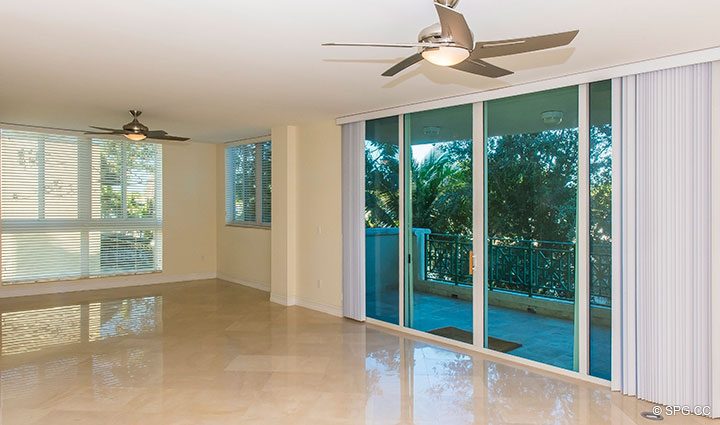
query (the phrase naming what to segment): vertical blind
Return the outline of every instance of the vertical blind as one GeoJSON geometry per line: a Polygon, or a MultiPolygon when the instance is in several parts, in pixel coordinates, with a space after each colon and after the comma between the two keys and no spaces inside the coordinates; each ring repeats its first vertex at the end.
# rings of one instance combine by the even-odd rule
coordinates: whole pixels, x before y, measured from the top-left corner
{"type": "Polygon", "coordinates": [[[226,148],[226,222],[230,224],[244,224],[269,225],[271,221],[271,142],[267,142],[230,146],[226,148]]]}
{"type": "Polygon", "coordinates": [[[341,151],[342,165],[342,218],[343,250],[342,275],[343,297],[343,316],[363,322],[366,318],[366,297],[365,214],[365,121],[342,124],[342,147],[341,151]]]}
{"type": "Polygon", "coordinates": [[[0,168],[2,284],[9,284],[157,271],[162,269],[162,152],[160,145],[155,144],[0,129],[0,168]]]}
{"type": "Polygon", "coordinates": [[[710,191],[711,105],[711,64],[701,64],[637,75],[623,78],[622,109],[622,193],[617,199],[621,204],[621,295],[622,299],[620,344],[613,348],[621,366],[616,375],[614,385],[626,394],[670,406],[686,406],[700,414],[710,414],[711,394],[711,325],[710,233],[711,227],[710,191]]]}

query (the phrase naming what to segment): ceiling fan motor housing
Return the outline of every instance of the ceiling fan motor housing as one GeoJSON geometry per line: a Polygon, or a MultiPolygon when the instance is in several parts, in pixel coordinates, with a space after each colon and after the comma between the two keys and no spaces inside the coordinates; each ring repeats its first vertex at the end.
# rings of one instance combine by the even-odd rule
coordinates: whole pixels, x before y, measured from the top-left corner
{"type": "Polygon", "coordinates": [[[141,111],[130,110],[130,112],[133,116],[133,120],[123,126],[123,130],[127,132],[138,134],[143,134],[148,132],[149,128],[138,121],[137,117],[141,114],[141,111]]]}
{"type": "Polygon", "coordinates": [[[435,23],[421,30],[418,36],[418,42],[430,42],[437,43],[451,40],[443,40],[441,33],[441,26],[439,23],[435,23]]]}
{"type": "MultiPolygon", "coordinates": [[[[418,42],[423,43],[447,43],[451,45],[455,44],[453,38],[442,37],[442,29],[440,23],[435,23],[421,30],[418,36],[418,42]]],[[[418,48],[421,52],[429,48],[425,47],[418,48]]]]}

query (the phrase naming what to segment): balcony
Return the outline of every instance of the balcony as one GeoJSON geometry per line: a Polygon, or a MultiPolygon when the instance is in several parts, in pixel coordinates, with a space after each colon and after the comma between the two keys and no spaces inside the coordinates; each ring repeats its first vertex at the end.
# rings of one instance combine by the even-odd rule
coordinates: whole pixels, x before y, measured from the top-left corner
{"type": "MultiPolygon", "coordinates": [[[[574,242],[525,240],[517,238],[492,238],[488,240],[487,261],[487,319],[489,336],[512,342],[518,347],[506,352],[568,369],[573,368],[576,273],[576,248],[574,242]]],[[[468,334],[472,329],[473,318],[472,299],[473,282],[470,270],[471,239],[461,235],[431,233],[429,229],[414,228],[413,233],[413,252],[417,253],[412,272],[412,320],[414,328],[428,332],[449,327],[457,328],[468,334]]],[[[590,283],[591,347],[610,347],[611,263],[610,244],[592,246],[590,262],[590,283]]],[[[377,273],[368,273],[368,311],[392,311],[397,299],[391,295],[398,278],[397,267],[377,273]]],[[[367,258],[397,255],[397,229],[367,229],[367,258]]],[[[596,376],[609,377],[610,359],[606,350],[591,350],[591,366],[596,376]]]]}
{"type": "MultiPolygon", "coordinates": [[[[527,240],[507,238],[490,238],[488,246],[488,291],[503,291],[535,297],[566,301],[573,301],[575,297],[575,244],[571,242],[527,240]]],[[[472,239],[459,235],[438,234],[422,232],[423,242],[419,248],[424,252],[424,275],[427,280],[435,282],[456,285],[472,285],[472,275],[469,270],[472,247],[472,239]]],[[[590,259],[590,302],[591,306],[611,307],[611,244],[597,244],[592,247],[590,259]]]]}

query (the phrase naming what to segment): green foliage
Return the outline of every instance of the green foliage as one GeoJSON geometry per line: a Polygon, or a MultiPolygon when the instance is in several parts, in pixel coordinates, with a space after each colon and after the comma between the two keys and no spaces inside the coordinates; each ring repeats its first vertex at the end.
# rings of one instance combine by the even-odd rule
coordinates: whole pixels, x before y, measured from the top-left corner
{"type": "Polygon", "coordinates": [[[155,158],[157,146],[150,144],[133,144],[115,141],[101,141],[95,142],[100,162],[100,214],[102,218],[122,218],[125,210],[127,218],[145,218],[152,217],[155,212],[154,198],[147,196],[141,191],[145,190],[146,180],[154,177],[156,164],[155,158]],[[123,206],[123,185],[126,193],[125,208],[123,206]]]}
{"type": "Polygon", "coordinates": [[[612,141],[610,124],[591,127],[590,148],[590,183],[591,187],[590,200],[590,223],[591,243],[610,242],[611,236],[612,174],[611,151],[612,141]]]}
{"type": "Polygon", "coordinates": [[[516,134],[489,138],[487,143],[488,235],[495,237],[556,241],[575,241],[577,177],[577,129],[562,129],[530,134],[516,134]]]}
{"type": "Polygon", "coordinates": [[[399,227],[399,189],[398,185],[399,179],[399,174],[398,160],[399,156],[398,145],[394,144],[371,141],[366,141],[365,156],[365,180],[366,194],[365,198],[366,210],[365,218],[367,227],[399,227]]]}
{"type": "MultiPolygon", "coordinates": [[[[492,237],[530,239],[553,241],[576,241],[578,153],[578,129],[561,129],[529,134],[520,134],[492,137],[487,140],[486,151],[488,235],[492,237]]],[[[428,228],[437,233],[472,235],[472,141],[456,141],[437,144],[422,162],[411,161],[412,185],[413,227],[428,228]]],[[[398,145],[367,141],[365,154],[366,178],[366,222],[368,227],[397,227],[399,222],[398,207],[398,145]]],[[[611,186],[610,125],[591,128],[591,241],[596,242],[608,241],[610,236],[611,186]]]]}
{"type": "Polygon", "coordinates": [[[420,162],[413,159],[411,166],[413,178],[412,196],[413,214],[413,227],[420,228],[429,228],[435,233],[445,233],[466,235],[470,236],[472,232],[472,146],[470,141],[460,141],[440,144],[433,148],[427,156],[420,162]]]}

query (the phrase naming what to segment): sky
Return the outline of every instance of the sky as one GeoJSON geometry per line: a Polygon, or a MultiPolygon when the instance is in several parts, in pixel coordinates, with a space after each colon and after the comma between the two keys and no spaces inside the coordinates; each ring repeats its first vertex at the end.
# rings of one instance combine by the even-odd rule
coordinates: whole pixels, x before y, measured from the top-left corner
{"type": "Polygon", "coordinates": [[[412,145],[412,155],[413,159],[419,163],[423,161],[424,159],[437,144],[428,144],[412,145]]]}

